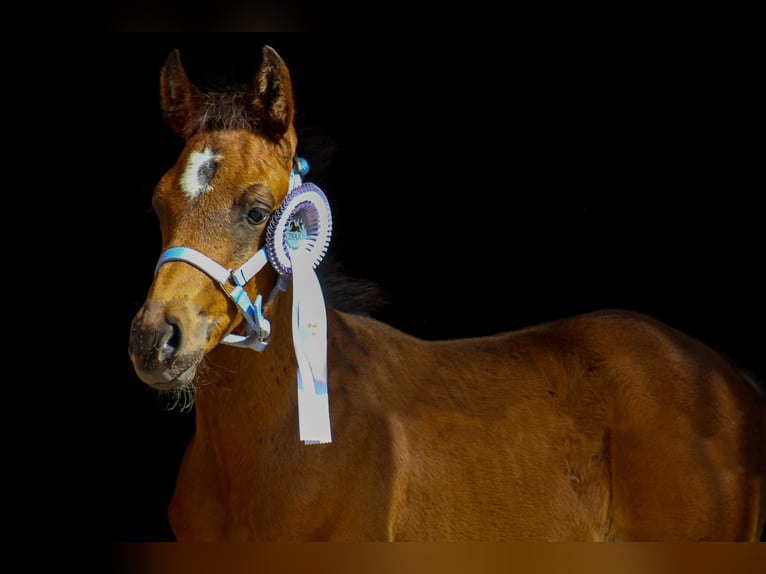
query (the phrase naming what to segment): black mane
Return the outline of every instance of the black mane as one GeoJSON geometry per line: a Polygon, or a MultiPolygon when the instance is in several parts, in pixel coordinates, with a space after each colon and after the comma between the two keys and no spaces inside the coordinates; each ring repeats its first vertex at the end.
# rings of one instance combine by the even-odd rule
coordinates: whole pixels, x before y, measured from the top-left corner
{"type": "Polygon", "coordinates": [[[344,273],[340,263],[331,256],[327,256],[316,268],[317,275],[322,287],[323,295],[328,306],[339,311],[353,314],[368,315],[382,308],[388,302],[381,287],[376,283],[367,279],[352,277],[344,273]]]}
{"type": "MultiPolygon", "coordinates": [[[[324,296],[328,306],[340,311],[355,314],[369,315],[385,306],[389,301],[380,285],[370,280],[351,276],[344,272],[341,261],[333,254],[331,246],[330,251],[316,269],[317,275],[322,286],[324,296]]],[[[336,197],[342,194],[342,190],[336,190],[332,184],[334,160],[338,152],[338,146],[333,137],[317,126],[305,124],[305,118],[297,112],[295,122],[298,139],[297,154],[308,161],[310,168],[306,180],[316,184],[326,193],[332,207],[336,197]]]]}

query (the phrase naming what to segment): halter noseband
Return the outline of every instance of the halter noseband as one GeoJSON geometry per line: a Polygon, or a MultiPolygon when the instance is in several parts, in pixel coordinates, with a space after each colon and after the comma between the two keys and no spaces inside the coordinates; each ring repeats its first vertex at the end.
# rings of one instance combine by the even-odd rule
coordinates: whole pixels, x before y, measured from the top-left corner
{"type": "Polygon", "coordinates": [[[245,320],[246,336],[232,333],[226,335],[221,342],[230,345],[250,348],[256,351],[262,351],[267,346],[271,328],[270,323],[262,314],[262,297],[259,293],[253,303],[243,287],[263,268],[268,259],[265,248],[259,249],[248,261],[235,271],[226,268],[197,250],[187,247],[170,247],[162,253],[155,269],[155,274],[162,264],[173,261],[183,261],[190,264],[204,272],[217,282],[224,292],[236,305],[245,320]]]}

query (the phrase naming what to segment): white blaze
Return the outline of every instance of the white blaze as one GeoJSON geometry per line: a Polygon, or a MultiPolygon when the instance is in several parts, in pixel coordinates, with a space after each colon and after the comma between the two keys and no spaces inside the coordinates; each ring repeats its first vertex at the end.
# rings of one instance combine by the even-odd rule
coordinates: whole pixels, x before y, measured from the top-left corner
{"type": "Polygon", "coordinates": [[[215,154],[210,148],[206,147],[199,151],[195,151],[190,154],[188,159],[187,166],[181,178],[180,184],[183,191],[190,199],[194,199],[204,191],[210,191],[212,187],[209,182],[209,174],[214,172],[215,163],[222,159],[222,156],[215,154]]]}

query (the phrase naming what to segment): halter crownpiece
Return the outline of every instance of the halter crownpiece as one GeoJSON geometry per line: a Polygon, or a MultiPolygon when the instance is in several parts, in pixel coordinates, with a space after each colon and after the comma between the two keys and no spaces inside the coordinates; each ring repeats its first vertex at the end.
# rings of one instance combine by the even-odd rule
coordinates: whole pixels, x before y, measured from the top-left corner
{"type": "Polygon", "coordinates": [[[263,316],[261,293],[252,303],[244,287],[269,261],[279,275],[278,281],[269,297],[269,302],[279,290],[284,291],[289,280],[293,280],[292,320],[293,342],[297,361],[298,405],[300,439],[307,444],[331,443],[331,435],[327,386],[327,360],[326,312],[322,290],[314,270],[326,253],[332,230],[332,217],[328,200],[319,187],[311,183],[303,183],[302,178],[308,171],[308,164],[304,158],[296,158],[290,177],[290,191],[272,216],[267,227],[265,245],[236,270],[230,270],[197,250],[181,246],[167,248],[161,255],[155,269],[155,274],[162,264],[173,261],[182,261],[192,265],[209,275],[237,306],[245,321],[246,335],[230,333],[220,341],[225,344],[248,348],[260,352],[266,348],[271,330],[270,322],[263,316]]]}

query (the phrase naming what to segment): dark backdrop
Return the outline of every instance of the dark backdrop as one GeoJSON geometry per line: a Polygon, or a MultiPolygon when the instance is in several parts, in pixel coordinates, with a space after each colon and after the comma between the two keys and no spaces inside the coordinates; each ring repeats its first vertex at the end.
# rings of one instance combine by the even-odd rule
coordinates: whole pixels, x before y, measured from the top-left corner
{"type": "Polygon", "coordinates": [[[178,47],[187,71],[194,82],[250,79],[260,62],[261,46],[267,42],[281,54],[292,71],[303,140],[301,150],[313,167],[308,179],[320,185],[331,200],[335,226],[330,252],[348,274],[379,282],[391,302],[374,315],[410,333],[429,339],[488,334],[607,306],[643,311],[718,347],[763,377],[763,231],[761,210],[747,200],[752,190],[740,174],[755,156],[740,141],[745,113],[736,106],[738,82],[728,83],[724,100],[693,67],[649,66],[637,56],[609,59],[600,53],[542,57],[538,46],[501,49],[447,35],[433,40],[282,34],[177,35],[123,34],[101,39],[99,59],[83,63],[100,92],[94,102],[90,128],[100,143],[93,152],[107,169],[96,191],[97,212],[89,237],[111,237],[108,260],[97,261],[98,281],[108,293],[107,329],[97,334],[106,356],[97,394],[98,432],[89,434],[90,495],[99,515],[93,529],[110,540],[172,540],[165,514],[180,457],[193,428],[193,416],[165,411],[156,396],[135,377],[127,352],[129,326],[148,289],[160,247],[157,223],[149,208],[153,186],[178,155],[182,145],[160,121],[158,72],[171,48],[178,47]]]}

